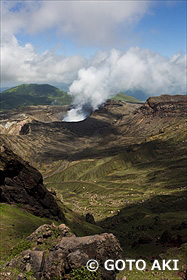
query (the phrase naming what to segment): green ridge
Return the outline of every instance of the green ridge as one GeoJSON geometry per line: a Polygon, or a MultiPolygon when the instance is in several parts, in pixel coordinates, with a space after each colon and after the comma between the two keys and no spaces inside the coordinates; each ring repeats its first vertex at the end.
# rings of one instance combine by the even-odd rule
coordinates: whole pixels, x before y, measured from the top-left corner
{"type": "Polygon", "coordinates": [[[3,110],[11,109],[20,107],[24,106],[49,105],[68,105],[72,103],[72,99],[70,95],[69,95],[65,92],[53,86],[46,84],[21,84],[21,85],[8,89],[1,93],[0,104],[0,109],[3,110]]]}
{"type": "Polygon", "coordinates": [[[131,103],[140,103],[141,101],[136,98],[132,96],[124,95],[126,94],[119,92],[121,93],[119,93],[111,98],[109,99],[116,101],[123,101],[131,103]]]}

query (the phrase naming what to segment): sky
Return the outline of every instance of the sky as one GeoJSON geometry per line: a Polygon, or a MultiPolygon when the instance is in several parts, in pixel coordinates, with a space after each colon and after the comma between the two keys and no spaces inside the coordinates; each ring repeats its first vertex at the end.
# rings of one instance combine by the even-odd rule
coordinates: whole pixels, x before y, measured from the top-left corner
{"type": "Polygon", "coordinates": [[[80,104],[85,97],[93,103],[94,109],[98,106],[96,100],[101,97],[102,101],[115,92],[119,91],[140,89],[148,95],[159,95],[163,93],[186,93],[186,1],[98,1],[28,1],[1,1],[1,87],[9,87],[24,83],[45,83],[63,85],[70,85],[70,92],[80,104]]]}

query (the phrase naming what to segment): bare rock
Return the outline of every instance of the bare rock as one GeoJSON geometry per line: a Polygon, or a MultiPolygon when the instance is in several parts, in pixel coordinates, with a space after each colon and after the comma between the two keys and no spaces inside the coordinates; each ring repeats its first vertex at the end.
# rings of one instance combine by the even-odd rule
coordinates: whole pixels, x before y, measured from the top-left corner
{"type": "Polygon", "coordinates": [[[186,111],[186,107],[187,97],[184,95],[162,95],[160,96],[152,97],[148,98],[144,105],[140,108],[140,111],[142,111],[144,115],[153,115],[151,114],[162,116],[171,116],[169,117],[176,116],[183,116],[183,118],[186,111]]]}
{"type": "Polygon", "coordinates": [[[43,269],[44,263],[44,251],[32,251],[31,254],[31,259],[30,261],[32,269],[35,273],[35,275],[39,275],[40,273],[40,277],[43,269]]]}
{"type": "Polygon", "coordinates": [[[80,237],[76,237],[64,223],[59,226],[44,224],[34,231],[26,240],[31,241],[33,245],[32,250],[25,250],[14,258],[9,264],[10,267],[18,268],[22,272],[26,271],[27,272],[33,271],[34,275],[33,275],[37,280],[66,279],[73,269],[77,269],[81,267],[85,267],[88,261],[92,259],[96,260],[99,264],[99,266],[103,280],[112,280],[116,279],[116,271],[108,271],[104,269],[104,262],[108,259],[116,260],[121,258],[121,254],[122,250],[116,237],[112,234],[105,233],[98,235],[80,237]],[[40,247],[36,247],[38,238],[44,235],[44,233],[50,236],[43,240],[46,246],[40,247]]]}
{"type": "Polygon", "coordinates": [[[22,254],[23,255],[23,260],[27,262],[28,260],[30,260],[30,253],[31,253],[31,250],[24,251],[22,254]],[[28,251],[28,252],[27,252],[28,251]]]}
{"type": "Polygon", "coordinates": [[[27,237],[27,240],[36,242],[37,241],[43,237],[48,237],[52,235],[52,233],[51,229],[53,229],[57,227],[53,224],[49,225],[51,224],[44,224],[40,226],[39,226],[32,234],[27,237]]]}
{"type": "Polygon", "coordinates": [[[30,272],[32,268],[31,264],[29,263],[27,263],[25,269],[27,272],[30,272]]]}
{"type": "Polygon", "coordinates": [[[0,174],[0,202],[13,203],[17,203],[21,204],[23,208],[35,215],[46,217],[58,220],[58,219],[65,220],[65,218],[61,210],[55,200],[53,196],[46,188],[43,184],[43,180],[42,176],[38,170],[31,166],[25,161],[4,146],[1,150],[0,157],[0,163],[1,167],[0,174]]]}
{"type": "Polygon", "coordinates": [[[94,259],[98,261],[102,272],[102,277],[106,280],[115,279],[116,271],[106,271],[104,268],[104,264],[105,260],[110,259],[118,260],[121,256],[121,249],[118,241],[116,237],[112,234],[103,233],[105,234],[91,236],[79,237],[71,236],[73,237],[63,237],[61,240],[49,254],[45,261],[43,275],[43,280],[53,279],[55,277],[60,278],[73,269],[75,269],[86,265],[87,261],[91,259],[94,259]]]}
{"type": "Polygon", "coordinates": [[[84,266],[87,262],[89,258],[87,254],[82,251],[82,253],[79,249],[71,253],[67,256],[67,260],[68,264],[71,268],[71,269],[75,269],[79,267],[80,267],[81,263],[84,266]]]}
{"type": "Polygon", "coordinates": [[[33,271],[34,272],[34,276],[37,280],[41,279],[42,275],[42,273],[44,265],[45,258],[44,257],[44,251],[34,250],[29,250],[29,252],[25,254],[22,253],[22,257],[19,262],[19,268],[22,272],[26,271],[27,272],[33,271]]]}
{"type": "Polygon", "coordinates": [[[42,244],[44,240],[43,239],[42,237],[41,237],[37,239],[37,244],[42,244]]]}
{"type": "Polygon", "coordinates": [[[73,236],[75,236],[68,227],[64,224],[60,224],[58,227],[59,230],[62,237],[73,236]]]}

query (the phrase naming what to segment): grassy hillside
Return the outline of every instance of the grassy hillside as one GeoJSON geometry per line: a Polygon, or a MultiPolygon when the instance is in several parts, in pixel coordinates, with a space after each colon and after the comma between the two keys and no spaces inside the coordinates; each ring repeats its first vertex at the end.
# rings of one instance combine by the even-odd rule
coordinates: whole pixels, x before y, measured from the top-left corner
{"type": "Polygon", "coordinates": [[[96,233],[101,231],[112,232],[118,237],[123,248],[123,259],[145,259],[148,265],[148,269],[143,271],[123,271],[121,277],[125,274],[128,280],[162,279],[179,280],[185,279],[187,248],[186,180],[186,130],[183,107],[180,112],[177,106],[160,109],[157,113],[145,106],[147,110],[145,116],[140,109],[136,110],[136,114],[125,107],[132,107],[137,108],[135,104],[123,104],[119,106],[108,105],[105,109],[95,113],[94,118],[81,123],[64,125],[60,123],[43,124],[38,122],[31,125],[31,135],[7,136],[9,142],[20,152],[27,153],[28,160],[34,159],[38,156],[38,167],[43,172],[45,184],[50,191],[55,191],[58,201],[62,201],[65,206],[64,211],[69,227],[79,235],[96,233]],[[151,271],[150,266],[153,259],[179,259],[179,271],[151,271]],[[96,226],[85,222],[84,216],[88,213],[93,214],[96,221],[96,226]],[[111,131],[106,121],[110,121],[116,129],[111,131]]]}
{"type": "Polygon", "coordinates": [[[19,242],[25,237],[31,234],[36,228],[45,223],[52,223],[49,219],[37,217],[21,209],[21,205],[14,205],[2,204],[1,202],[0,206],[1,220],[0,226],[1,225],[0,237],[1,243],[2,241],[0,251],[1,261],[6,259],[8,256],[10,252],[12,247],[19,242]]]}
{"type": "MultiPolygon", "coordinates": [[[[152,259],[173,259],[174,257],[179,260],[180,271],[185,271],[185,257],[187,253],[187,245],[186,180],[186,166],[185,147],[183,144],[186,138],[185,129],[181,129],[177,131],[169,131],[163,135],[157,135],[139,145],[133,145],[120,151],[118,155],[112,157],[85,159],[76,162],[61,171],[58,165],[58,171],[46,177],[45,181],[48,188],[56,190],[58,196],[62,199],[66,206],[83,215],[89,212],[93,214],[98,225],[103,228],[107,232],[113,232],[119,239],[124,251],[124,258],[137,259],[144,258],[150,266],[152,259]]],[[[163,279],[181,279],[176,272],[165,271],[161,271],[153,275],[149,267],[147,272],[138,272],[138,279],[156,279],[163,279]]],[[[137,278],[136,270],[125,273],[129,280],[133,280],[137,278]]]]}
{"type": "Polygon", "coordinates": [[[124,93],[118,93],[118,94],[112,97],[111,100],[117,101],[121,100],[122,101],[133,103],[138,103],[142,101],[140,101],[136,98],[132,96],[125,95],[124,93]]]}
{"type": "Polygon", "coordinates": [[[24,84],[8,89],[1,93],[0,105],[0,109],[3,110],[16,108],[24,106],[39,105],[67,105],[71,104],[72,100],[71,96],[69,95],[65,92],[53,86],[46,84],[24,84]]]}
{"type": "Polygon", "coordinates": [[[139,202],[164,193],[171,194],[180,188],[185,186],[186,179],[184,175],[185,174],[186,158],[182,155],[183,151],[181,150],[176,157],[171,158],[172,147],[176,143],[157,140],[155,140],[147,143],[132,147],[131,151],[125,150],[119,155],[102,159],[84,160],[75,163],[65,169],[45,178],[48,188],[55,188],[58,192],[62,194],[64,202],[71,208],[72,207],[82,214],[92,211],[98,221],[116,213],[123,207],[135,202],[139,202]]]}
{"type": "MultiPolygon", "coordinates": [[[[0,214],[1,220],[0,224],[1,228],[0,233],[1,246],[0,251],[0,263],[5,261],[11,254],[12,248],[33,232],[33,231],[41,225],[46,224],[51,224],[53,221],[56,225],[61,223],[46,218],[42,218],[31,214],[24,210],[22,208],[20,204],[14,205],[9,205],[1,202],[0,207],[0,214]]],[[[66,217],[66,225],[68,225],[77,236],[90,235],[103,232],[103,230],[98,226],[87,223],[81,216],[63,207],[64,212],[66,217]]],[[[25,249],[27,248],[20,248],[20,252],[25,249]]]]}

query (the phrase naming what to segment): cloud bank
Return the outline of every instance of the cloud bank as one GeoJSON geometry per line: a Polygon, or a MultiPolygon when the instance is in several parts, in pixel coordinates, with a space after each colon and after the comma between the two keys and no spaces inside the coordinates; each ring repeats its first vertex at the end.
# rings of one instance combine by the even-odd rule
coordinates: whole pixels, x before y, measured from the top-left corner
{"type": "Polygon", "coordinates": [[[78,44],[105,46],[114,46],[115,40],[117,43],[120,39],[124,45],[125,36],[129,28],[138,23],[149,10],[152,2],[150,1],[67,1],[24,1],[20,2],[14,1],[3,1],[2,6],[2,21],[3,29],[6,34],[15,34],[23,31],[28,34],[37,34],[44,31],[54,29],[57,35],[62,36],[68,36],[78,44]]]}
{"type": "Polygon", "coordinates": [[[45,51],[41,54],[37,53],[32,45],[28,43],[23,46],[20,46],[15,36],[12,36],[8,42],[2,43],[1,48],[1,80],[4,85],[14,84],[21,83],[61,83],[70,84],[77,76],[78,70],[83,67],[87,65],[87,61],[83,57],[74,55],[75,56],[62,56],[55,54],[54,50],[45,51]]]}
{"type": "Polygon", "coordinates": [[[119,43],[125,44],[127,30],[134,25],[139,22],[148,11],[151,2],[147,1],[140,2],[136,1],[126,1],[122,2],[116,1],[57,1],[40,1],[2,1],[1,20],[2,27],[1,30],[1,62],[2,66],[1,71],[1,82],[3,86],[8,86],[20,83],[28,83],[32,82],[45,83],[61,83],[70,84],[77,76],[78,70],[84,67],[88,67],[90,62],[78,55],[70,56],[64,56],[56,55],[54,50],[49,50],[40,54],[35,49],[31,42],[21,46],[17,39],[19,34],[29,35],[34,36],[43,32],[53,32],[58,39],[69,38],[74,41],[77,45],[92,46],[100,46],[109,47],[119,43]]]}
{"type": "Polygon", "coordinates": [[[186,93],[186,56],[179,53],[170,58],[161,55],[148,49],[142,49],[138,47],[133,47],[128,50],[120,51],[114,47],[119,46],[123,49],[130,43],[133,27],[149,12],[153,2],[149,1],[80,1],[2,1],[1,58],[1,83],[5,86],[14,85],[20,83],[30,83],[71,84],[69,92],[74,98],[73,108],[66,117],[66,121],[75,120],[75,121],[84,119],[91,111],[96,109],[111,96],[120,91],[133,90],[141,90],[148,95],[159,95],[165,93],[186,93]],[[79,55],[65,56],[56,54],[54,49],[49,50],[39,54],[30,42],[21,46],[17,38],[19,33],[28,34],[34,36],[43,32],[53,32],[60,38],[69,38],[74,41],[78,45],[102,47],[106,49],[113,47],[112,51],[100,51],[94,57],[87,59],[79,55]]]}
{"type": "Polygon", "coordinates": [[[85,105],[90,107],[94,112],[97,108],[115,93],[120,91],[135,90],[142,90],[148,95],[173,94],[186,93],[186,56],[178,54],[170,58],[165,57],[157,53],[147,49],[141,49],[137,47],[135,48],[130,48],[127,52],[122,52],[115,49],[112,50],[108,53],[104,52],[100,53],[94,58],[90,67],[80,69],[78,73],[78,79],[74,81],[70,87],[70,93],[74,100],[74,108],[70,110],[64,120],[67,121],[79,121],[86,118],[88,112],[84,110],[85,105]]]}

